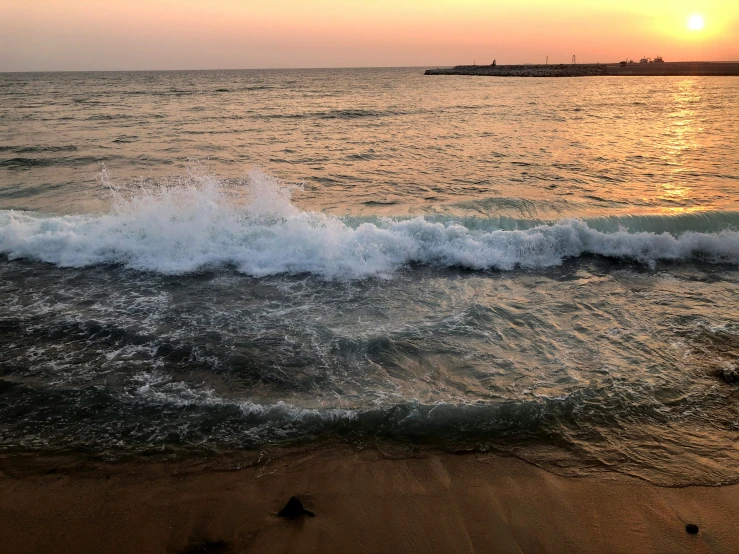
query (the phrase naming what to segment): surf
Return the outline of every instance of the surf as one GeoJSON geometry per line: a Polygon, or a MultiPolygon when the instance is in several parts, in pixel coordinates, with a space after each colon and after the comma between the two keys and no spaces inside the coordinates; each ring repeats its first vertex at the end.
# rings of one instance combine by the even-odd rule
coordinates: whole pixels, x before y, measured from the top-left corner
{"type": "Polygon", "coordinates": [[[480,271],[548,268],[560,265],[567,259],[590,255],[630,261],[653,267],[659,261],[680,262],[697,260],[709,263],[739,264],[739,215],[733,212],[671,216],[621,216],[617,218],[567,219],[552,222],[442,217],[378,218],[344,218],[325,213],[299,209],[291,200],[297,187],[257,169],[235,184],[206,172],[193,172],[179,180],[147,188],[125,189],[116,185],[105,171],[100,178],[111,196],[111,210],[101,214],[55,215],[13,210],[0,210],[0,252],[10,260],[27,259],[64,267],[85,267],[103,264],[119,265],[129,269],[173,275],[186,274],[209,268],[230,267],[256,278],[280,274],[311,274],[327,279],[358,279],[389,276],[401,268],[414,264],[441,267],[457,267],[480,271]]]}

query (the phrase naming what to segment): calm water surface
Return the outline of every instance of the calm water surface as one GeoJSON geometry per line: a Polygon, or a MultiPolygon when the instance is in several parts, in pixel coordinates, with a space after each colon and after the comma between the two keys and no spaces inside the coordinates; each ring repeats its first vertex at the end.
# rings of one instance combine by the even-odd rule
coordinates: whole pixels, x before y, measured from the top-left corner
{"type": "Polygon", "coordinates": [[[0,74],[0,448],[7,451],[178,452],[239,448],[327,439],[506,451],[566,473],[609,470],[631,473],[662,484],[739,482],[739,186],[739,80],[735,78],[509,79],[423,76],[419,69],[0,74]]]}

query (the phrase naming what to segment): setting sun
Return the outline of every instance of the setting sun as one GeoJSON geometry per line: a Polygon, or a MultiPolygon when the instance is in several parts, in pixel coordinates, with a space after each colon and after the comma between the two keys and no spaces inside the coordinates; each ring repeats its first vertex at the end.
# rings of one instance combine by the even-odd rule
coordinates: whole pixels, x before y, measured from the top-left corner
{"type": "Polygon", "coordinates": [[[703,16],[698,14],[692,14],[688,19],[688,28],[693,31],[702,30],[704,26],[705,22],[703,16]]]}

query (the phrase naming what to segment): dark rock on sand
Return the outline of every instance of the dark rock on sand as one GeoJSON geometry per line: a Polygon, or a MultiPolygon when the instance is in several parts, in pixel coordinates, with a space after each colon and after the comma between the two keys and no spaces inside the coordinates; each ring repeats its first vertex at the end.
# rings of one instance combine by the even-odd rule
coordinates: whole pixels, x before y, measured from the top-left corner
{"type": "Polygon", "coordinates": [[[306,515],[310,517],[316,516],[313,512],[306,510],[300,500],[293,496],[289,500],[283,509],[278,512],[278,516],[287,519],[295,519],[303,515],[306,515]]]}
{"type": "Polygon", "coordinates": [[[11,390],[11,389],[15,387],[15,383],[1,379],[0,380],[0,394],[4,393],[11,390]]]}
{"type": "Polygon", "coordinates": [[[210,541],[208,540],[192,546],[183,551],[181,554],[225,554],[229,552],[229,544],[222,540],[216,541],[210,541]]]}
{"type": "Polygon", "coordinates": [[[739,385],[739,368],[732,366],[726,366],[718,368],[714,371],[714,375],[726,383],[732,385],[739,385]]]}
{"type": "Polygon", "coordinates": [[[685,528],[687,533],[694,535],[698,534],[699,530],[698,526],[694,524],[687,524],[685,528]]]}

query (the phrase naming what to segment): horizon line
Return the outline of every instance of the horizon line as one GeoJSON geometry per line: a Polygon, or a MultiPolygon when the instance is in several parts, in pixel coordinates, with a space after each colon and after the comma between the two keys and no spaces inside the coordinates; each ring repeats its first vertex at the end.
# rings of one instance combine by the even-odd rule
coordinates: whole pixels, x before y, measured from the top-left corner
{"type": "MultiPolygon", "coordinates": [[[[474,64],[438,65],[416,65],[408,66],[404,65],[394,66],[330,66],[294,67],[211,68],[205,69],[182,68],[170,69],[82,69],[70,70],[66,69],[48,70],[14,70],[6,71],[0,70],[0,74],[34,74],[57,73],[134,73],[157,72],[187,72],[228,71],[275,71],[298,70],[381,69],[413,69],[454,67],[458,65],[475,65],[486,66],[492,64],[474,64]]],[[[682,60],[666,62],[667,63],[739,63],[739,60],[682,60]]],[[[573,65],[572,62],[558,63],[554,62],[548,64],[526,62],[522,63],[516,63],[498,64],[498,66],[545,65],[573,65]]],[[[574,65],[600,65],[619,64],[620,60],[612,62],[581,62],[574,65]]]]}

